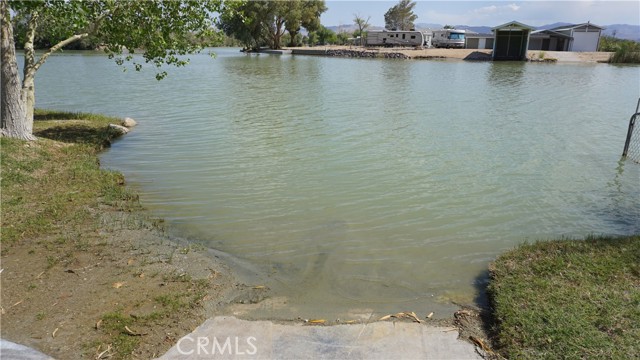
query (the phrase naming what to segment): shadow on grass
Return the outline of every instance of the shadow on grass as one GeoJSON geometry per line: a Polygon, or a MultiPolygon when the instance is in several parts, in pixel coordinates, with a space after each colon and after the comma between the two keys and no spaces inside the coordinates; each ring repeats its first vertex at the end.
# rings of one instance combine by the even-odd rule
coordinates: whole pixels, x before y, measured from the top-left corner
{"type": "Polygon", "coordinates": [[[37,110],[34,115],[34,121],[62,120],[77,120],[81,119],[86,118],[85,114],[74,112],[49,111],[49,110],[37,110]]]}
{"type": "Polygon", "coordinates": [[[55,126],[44,129],[33,131],[36,136],[67,143],[83,144],[90,145],[100,148],[105,148],[110,146],[111,140],[114,136],[112,132],[107,127],[101,128],[79,124],[70,124],[68,125],[55,126]]]}
{"type": "Polygon", "coordinates": [[[496,324],[491,302],[487,289],[492,276],[487,268],[475,277],[474,284],[476,291],[476,296],[474,300],[475,305],[480,309],[479,313],[483,328],[490,341],[491,341],[493,346],[495,346],[496,324]]]}

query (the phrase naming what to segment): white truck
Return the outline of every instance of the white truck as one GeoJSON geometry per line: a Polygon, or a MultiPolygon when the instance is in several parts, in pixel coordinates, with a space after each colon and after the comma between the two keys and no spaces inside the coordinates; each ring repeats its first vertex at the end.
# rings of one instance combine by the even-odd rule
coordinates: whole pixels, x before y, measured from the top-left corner
{"type": "Polygon", "coordinates": [[[434,30],[433,33],[432,43],[433,47],[440,48],[465,48],[465,36],[466,32],[465,30],[447,29],[442,29],[440,30],[434,30]]]}
{"type": "Polygon", "coordinates": [[[366,46],[406,46],[421,47],[425,45],[425,37],[423,33],[419,31],[404,31],[382,30],[373,30],[367,32],[366,39],[366,46]]]}

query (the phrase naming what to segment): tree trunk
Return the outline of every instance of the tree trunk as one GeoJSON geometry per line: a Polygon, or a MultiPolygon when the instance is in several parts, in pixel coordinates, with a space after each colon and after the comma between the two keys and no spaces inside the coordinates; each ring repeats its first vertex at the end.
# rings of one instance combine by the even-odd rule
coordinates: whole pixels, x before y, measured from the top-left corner
{"type": "Polygon", "coordinates": [[[21,93],[20,81],[13,37],[13,30],[7,0],[0,0],[1,34],[0,52],[1,60],[1,89],[0,93],[1,101],[1,131],[2,135],[27,140],[33,140],[37,139],[32,135],[32,123],[27,125],[25,103],[21,93]]]}
{"type": "Polygon", "coordinates": [[[298,45],[296,41],[296,37],[299,32],[300,31],[290,30],[289,29],[290,38],[291,36],[290,42],[288,45],[288,46],[293,47],[299,46],[298,45]]]}
{"type": "Polygon", "coordinates": [[[24,61],[23,80],[21,92],[21,96],[25,107],[26,114],[25,119],[26,127],[32,130],[34,118],[35,96],[35,89],[34,84],[35,72],[37,71],[36,64],[34,42],[38,18],[39,16],[37,11],[32,11],[28,24],[26,39],[24,46],[24,61]]]}

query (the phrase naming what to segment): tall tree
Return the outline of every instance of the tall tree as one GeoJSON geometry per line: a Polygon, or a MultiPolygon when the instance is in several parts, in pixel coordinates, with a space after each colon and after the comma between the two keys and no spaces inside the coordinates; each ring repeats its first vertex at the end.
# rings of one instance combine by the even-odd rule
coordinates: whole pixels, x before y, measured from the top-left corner
{"type": "Polygon", "coordinates": [[[1,130],[3,135],[29,140],[35,139],[32,134],[32,123],[30,124],[25,121],[26,117],[25,103],[21,96],[21,88],[14,42],[13,29],[7,0],[0,0],[1,33],[0,54],[1,58],[0,100],[0,116],[1,130]]]}
{"type": "Polygon", "coordinates": [[[285,16],[285,28],[291,36],[291,40],[288,46],[298,46],[295,39],[303,26],[309,32],[318,30],[320,26],[320,17],[327,9],[324,0],[293,0],[287,2],[289,8],[287,13],[285,16]]]}
{"type": "Polygon", "coordinates": [[[246,1],[230,0],[224,2],[221,18],[218,25],[227,35],[235,37],[244,42],[247,48],[257,49],[264,43],[268,44],[272,49],[280,49],[282,36],[288,31],[291,36],[290,45],[296,38],[302,27],[312,32],[320,26],[320,15],[327,10],[323,0],[298,0],[282,1],[268,0],[246,1]]]}
{"type": "Polygon", "coordinates": [[[369,26],[370,26],[369,22],[371,17],[369,16],[365,19],[359,14],[354,14],[354,20],[353,20],[358,29],[357,33],[354,33],[354,36],[359,36],[360,38],[360,45],[363,45],[363,40],[365,35],[364,33],[369,26]]]}
{"type": "Polygon", "coordinates": [[[269,10],[265,1],[251,1],[229,0],[223,2],[221,13],[216,26],[221,29],[226,35],[234,37],[242,42],[245,49],[251,49],[256,50],[266,43],[265,26],[269,19],[270,15],[269,10]]]}
{"type": "Polygon", "coordinates": [[[410,30],[415,28],[414,22],[418,17],[413,12],[413,8],[415,7],[416,3],[409,0],[400,0],[399,3],[389,9],[384,15],[385,21],[385,28],[391,30],[410,30]]]}
{"type": "MultiPolygon", "coordinates": [[[[27,139],[34,139],[32,134],[35,99],[35,76],[48,57],[65,46],[94,35],[99,38],[109,56],[119,64],[131,60],[138,71],[147,62],[160,69],[163,65],[185,66],[189,60],[180,56],[198,51],[203,44],[194,40],[209,37],[214,30],[211,15],[220,10],[220,0],[186,0],[124,1],[102,0],[87,1],[77,0],[40,0],[36,1],[0,0],[2,15],[2,106],[2,135],[27,139]],[[9,38],[5,42],[5,34],[10,37],[13,30],[11,18],[12,14],[26,21],[26,33],[20,38],[24,39],[24,69],[21,83],[17,71],[13,71],[13,64],[16,60],[14,38],[9,38]],[[46,21],[62,39],[37,57],[34,46],[40,21],[46,21]],[[144,49],[141,60],[131,55],[138,49],[144,49]],[[21,84],[16,91],[15,83],[21,84]]],[[[161,80],[167,73],[159,70],[156,77],[161,80]]]]}

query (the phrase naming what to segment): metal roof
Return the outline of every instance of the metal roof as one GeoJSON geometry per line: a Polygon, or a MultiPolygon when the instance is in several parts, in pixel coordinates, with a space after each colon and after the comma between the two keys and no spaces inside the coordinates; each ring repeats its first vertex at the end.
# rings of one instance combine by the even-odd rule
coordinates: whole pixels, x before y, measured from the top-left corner
{"type": "Polygon", "coordinates": [[[557,37],[566,38],[572,38],[571,36],[561,33],[551,30],[538,30],[531,32],[531,34],[532,36],[538,34],[545,34],[552,35],[557,37]]]}
{"type": "Polygon", "coordinates": [[[525,24],[516,21],[513,21],[506,23],[492,28],[491,30],[494,32],[497,30],[505,30],[520,29],[535,30],[535,28],[525,24]]]}
{"type": "Polygon", "coordinates": [[[602,30],[606,29],[604,27],[593,24],[589,22],[586,23],[565,25],[557,27],[548,30],[556,31],[563,30],[568,30],[578,28],[583,26],[587,26],[597,28],[602,30]]]}

